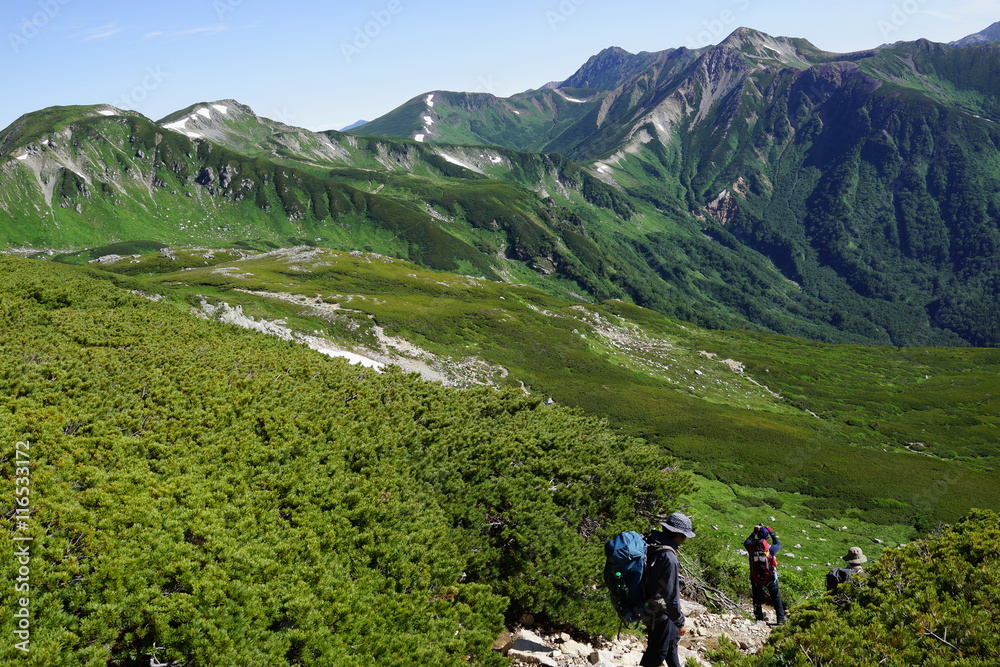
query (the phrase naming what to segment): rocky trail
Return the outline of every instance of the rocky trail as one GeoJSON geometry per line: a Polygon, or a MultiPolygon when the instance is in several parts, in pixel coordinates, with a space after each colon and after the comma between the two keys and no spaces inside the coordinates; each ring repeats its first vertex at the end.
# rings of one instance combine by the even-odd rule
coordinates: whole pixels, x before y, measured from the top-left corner
{"type": "MultiPolygon", "coordinates": [[[[641,627],[636,626],[637,636],[623,632],[617,638],[592,644],[578,642],[565,633],[548,634],[539,629],[523,626],[502,635],[494,645],[494,649],[514,659],[515,666],[539,665],[550,667],[634,667],[638,665],[645,647],[645,637],[641,627]]],[[[768,623],[757,623],[746,615],[712,613],[698,603],[681,600],[687,620],[688,633],[681,639],[678,652],[681,664],[685,664],[690,656],[702,665],[710,665],[705,652],[719,647],[720,637],[725,636],[747,654],[758,652],[767,641],[771,628],[768,623]]],[[[765,608],[771,622],[773,622],[773,611],[765,608]]]]}

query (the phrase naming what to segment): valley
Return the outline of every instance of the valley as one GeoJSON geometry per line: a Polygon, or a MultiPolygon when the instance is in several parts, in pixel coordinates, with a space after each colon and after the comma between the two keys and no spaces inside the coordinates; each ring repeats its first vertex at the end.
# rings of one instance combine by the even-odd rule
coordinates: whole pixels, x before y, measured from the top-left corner
{"type": "MultiPolygon", "coordinates": [[[[886,582],[937,548],[942,559],[977,563],[1000,507],[1000,46],[986,38],[959,45],[904,41],[846,55],[824,52],[806,41],[740,28],[714,46],[636,53],[606,48],[563,82],[504,98],[485,93],[425,91],[383,116],[345,132],[308,130],[262,116],[234,99],[198,102],[158,120],[106,104],[52,107],[27,113],[0,134],[0,433],[6,443],[33,443],[30,517],[11,529],[30,538],[42,662],[208,664],[220,650],[245,664],[390,664],[403,654],[423,664],[507,664],[490,644],[524,616],[582,637],[613,634],[615,618],[596,582],[605,538],[619,530],[653,527],[665,508],[689,512],[700,535],[685,548],[707,582],[736,596],[746,593],[742,541],[754,523],[772,523],[782,540],[782,590],[808,623],[836,623],[820,581],[850,545],[895,564],[886,582]],[[957,556],[939,538],[954,525],[957,556]]],[[[796,646],[779,630],[774,645],[792,656],[796,646]]]]}
{"type": "MultiPolygon", "coordinates": [[[[204,311],[206,302],[237,307],[247,317],[279,323],[305,337],[321,337],[344,351],[380,363],[395,363],[451,386],[518,387],[528,393],[607,418],[612,426],[670,451],[703,477],[729,484],[773,489],[742,497],[752,503],[784,493],[798,494],[801,513],[822,520],[930,526],[938,520],[953,520],[969,506],[1000,507],[992,433],[1000,419],[1000,389],[995,378],[1000,356],[993,350],[953,348],[892,349],[826,345],[774,336],[704,330],[619,301],[586,305],[554,299],[534,288],[434,272],[388,257],[303,248],[254,254],[228,262],[226,254],[176,250],[100,263],[103,270],[131,274],[142,291],[164,295],[184,309],[204,311]]],[[[728,522],[731,507],[717,503],[705,516],[728,522]]]]}

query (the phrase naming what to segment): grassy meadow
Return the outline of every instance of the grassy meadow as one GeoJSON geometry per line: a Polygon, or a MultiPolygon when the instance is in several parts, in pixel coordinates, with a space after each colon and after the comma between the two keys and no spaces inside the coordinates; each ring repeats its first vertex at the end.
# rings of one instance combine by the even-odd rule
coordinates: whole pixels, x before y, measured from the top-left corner
{"type": "Polygon", "coordinates": [[[231,254],[178,250],[170,260],[161,253],[126,258],[104,268],[129,274],[138,288],[162,294],[185,310],[205,300],[240,305],[245,315],[264,320],[282,320],[292,329],[321,335],[359,353],[379,347],[374,328],[413,344],[443,364],[476,358],[508,371],[473,381],[517,387],[605,418],[613,428],[644,439],[678,458],[703,481],[692,502],[707,525],[740,525],[765,510],[798,532],[815,523],[839,529],[818,544],[809,564],[832,562],[852,539],[865,544],[905,542],[913,532],[956,518],[970,507],[1000,508],[994,432],[1000,420],[1000,351],[974,348],[897,348],[833,345],[751,332],[705,330],[620,301],[586,304],[562,301],[529,287],[432,272],[400,260],[364,254],[304,249],[235,257],[231,254]],[[288,300],[289,293],[338,307],[322,311],[288,300]]]}

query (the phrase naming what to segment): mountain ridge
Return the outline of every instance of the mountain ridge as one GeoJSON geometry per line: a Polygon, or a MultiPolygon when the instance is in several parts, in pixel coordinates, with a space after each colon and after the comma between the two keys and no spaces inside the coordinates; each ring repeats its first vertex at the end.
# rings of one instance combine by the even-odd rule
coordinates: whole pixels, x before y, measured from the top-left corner
{"type": "MultiPolygon", "coordinates": [[[[998,344],[1000,335],[988,314],[998,307],[997,268],[990,258],[998,240],[992,149],[1000,107],[997,45],[956,48],[923,40],[848,54],[823,53],[808,42],[740,27],[717,45],[696,52],[679,48],[640,57],[659,59],[614,89],[560,87],[511,96],[435,91],[410,99],[403,113],[374,120],[357,133],[313,132],[263,118],[233,100],[197,103],[155,122],[105,107],[80,110],[87,142],[117,137],[115,151],[85,142],[86,157],[61,144],[58,133],[73,125],[72,110],[48,110],[24,118],[0,135],[0,146],[8,157],[20,141],[23,152],[7,163],[3,207],[26,218],[7,235],[23,244],[27,227],[72,241],[72,229],[95,245],[126,240],[146,218],[160,236],[138,240],[174,243],[194,227],[203,242],[243,242],[227,219],[235,215],[240,235],[280,243],[294,239],[371,248],[404,257],[435,257],[432,266],[453,271],[464,262],[479,275],[517,275],[591,298],[623,298],[710,326],[745,326],[827,340],[891,344],[998,344]],[[96,213],[125,227],[111,235],[86,223],[96,213]],[[338,217],[373,226],[359,242],[338,217]],[[162,213],[169,209],[188,210],[171,223],[162,213]],[[164,131],[175,137],[161,147],[156,138],[164,131]],[[371,240],[395,229],[377,245],[371,240]]],[[[619,81],[629,54],[614,48],[605,52],[612,81],[619,81]]]]}
{"type": "Polygon", "coordinates": [[[995,22],[983,30],[955,41],[949,43],[951,46],[962,47],[973,45],[1000,41],[1000,22],[995,22]]]}

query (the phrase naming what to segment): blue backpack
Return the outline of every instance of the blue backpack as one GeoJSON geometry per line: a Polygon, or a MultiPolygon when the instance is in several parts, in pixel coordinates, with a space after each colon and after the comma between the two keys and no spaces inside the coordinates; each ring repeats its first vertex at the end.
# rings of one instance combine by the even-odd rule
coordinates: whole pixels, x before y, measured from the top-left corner
{"type": "Polygon", "coordinates": [[[606,561],[604,571],[604,581],[610,595],[611,601],[621,621],[629,625],[640,621],[644,608],[643,576],[646,564],[647,543],[642,535],[633,531],[627,531],[616,535],[606,542],[605,547],[606,561]]]}

